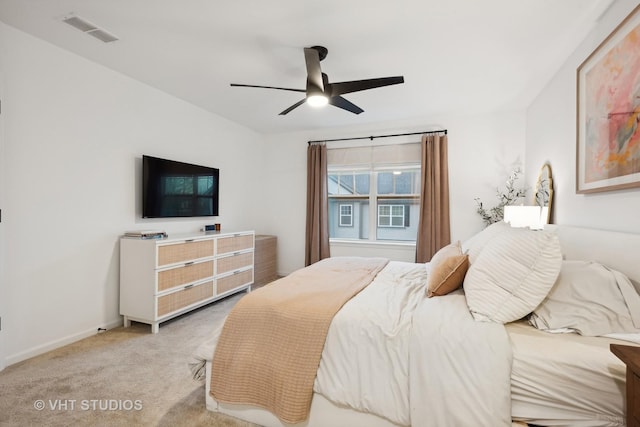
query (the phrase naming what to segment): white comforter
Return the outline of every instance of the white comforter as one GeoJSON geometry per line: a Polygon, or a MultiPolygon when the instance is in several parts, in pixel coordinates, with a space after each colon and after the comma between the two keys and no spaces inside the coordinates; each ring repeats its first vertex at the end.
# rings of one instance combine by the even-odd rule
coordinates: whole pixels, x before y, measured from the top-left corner
{"type": "Polygon", "coordinates": [[[409,386],[409,343],[412,315],[418,305],[425,297],[426,271],[424,265],[395,262],[391,261],[366,288],[344,305],[334,318],[330,326],[313,390],[335,403],[351,407],[361,411],[374,413],[402,425],[410,425],[409,386]]]}
{"type": "Polygon", "coordinates": [[[316,380],[314,390],[335,403],[378,415],[402,426],[510,426],[510,384],[511,348],[503,325],[475,322],[469,312],[462,291],[443,297],[425,298],[426,270],[424,265],[395,262],[390,262],[371,284],[346,304],[333,320],[327,338],[316,380]]]}
{"type": "Polygon", "coordinates": [[[469,311],[463,291],[459,290],[449,295],[424,300],[414,314],[410,353],[410,396],[412,404],[411,417],[413,426],[457,427],[461,426],[488,427],[511,426],[511,399],[510,380],[512,361],[512,351],[507,332],[502,324],[475,321],[469,311]]]}
{"type": "MultiPolygon", "coordinates": [[[[315,392],[340,405],[375,414],[402,426],[424,427],[433,426],[441,427],[482,426],[490,427],[511,426],[510,376],[512,351],[505,328],[500,324],[476,322],[469,313],[463,291],[458,291],[442,297],[425,298],[427,271],[424,265],[391,261],[378,275],[371,284],[344,305],[334,318],[328,333],[314,387],[315,392]]],[[[195,356],[192,371],[196,378],[203,376],[204,360],[211,360],[219,332],[213,338],[202,345],[195,356]]]]}

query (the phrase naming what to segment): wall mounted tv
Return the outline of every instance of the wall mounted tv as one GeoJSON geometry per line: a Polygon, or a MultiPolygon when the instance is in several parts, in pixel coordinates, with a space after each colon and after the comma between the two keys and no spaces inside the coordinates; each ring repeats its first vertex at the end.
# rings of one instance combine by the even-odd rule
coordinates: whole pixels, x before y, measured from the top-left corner
{"type": "Polygon", "coordinates": [[[142,218],[194,217],[205,216],[218,216],[219,202],[219,169],[174,161],[143,155],[143,174],[142,187],[143,199],[142,206],[142,218]]]}

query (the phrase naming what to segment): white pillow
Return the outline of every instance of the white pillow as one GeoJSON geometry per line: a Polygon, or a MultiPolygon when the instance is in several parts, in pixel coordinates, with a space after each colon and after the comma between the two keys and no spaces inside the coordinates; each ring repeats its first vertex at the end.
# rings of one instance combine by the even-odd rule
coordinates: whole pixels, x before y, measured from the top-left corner
{"type": "Polygon", "coordinates": [[[472,264],[477,258],[488,242],[498,235],[511,230],[511,226],[503,221],[500,221],[490,225],[470,238],[462,243],[462,252],[469,254],[469,263],[472,264]]]}
{"type": "Polygon", "coordinates": [[[546,231],[536,231],[512,228],[508,233],[501,233],[490,240],[486,245],[476,260],[469,268],[463,284],[469,308],[475,320],[506,323],[520,319],[536,308],[549,292],[559,273],[562,261],[559,238],[555,233],[546,231]]]}
{"type": "Polygon", "coordinates": [[[590,336],[598,336],[608,334],[632,334],[640,335],[640,296],[625,275],[595,262],[574,260],[563,262],[561,271],[553,287],[545,299],[535,310],[529,318],[529,323],[541,330],[564,328],[572,329],[583,335],[590,336]]]}

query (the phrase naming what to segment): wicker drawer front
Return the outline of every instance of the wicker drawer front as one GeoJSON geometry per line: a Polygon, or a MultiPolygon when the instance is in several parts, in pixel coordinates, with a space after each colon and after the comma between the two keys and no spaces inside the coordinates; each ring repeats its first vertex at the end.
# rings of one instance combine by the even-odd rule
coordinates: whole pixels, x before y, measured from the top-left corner
{"type": "Polygon", "coordinates": [[[157,316],[160,317],[178,310],[208,298],[213,297],[213,282],[208,282],[166,295],[162,296],[157,299],[157,316]]]}
{"type": "Polygon", "coordinates": [[[223,237],[219,238],[217,244],[218,254],[221,254],[239,251],[247,249],[253,248],[254,240],[254,235],[240,235],[236,236],[223,237]]]}
{"type": "Polygon", "coordinates": [[[252,279],[253,270],[249,269],[232,275],[217,279],[217,294],[221,294],[238,287],[247,284],[251,283],[252,279]]]}
{"type": "Polygon", "coordinates": [[[214,254],[214,244],[213,240],[204,240],[200,241],[194,241],[176,244],[159,246],[158,249],[158,266],[169,265],[169,264],[185,262],[196,259],[213,256],[214,254]]]}
{"type": "Polygon", "coordinates": [[[244,267],[253,265],[253,253],[251,252],[249,253],[245,253],[234,256],[225,257],[217,260],[217,274],[220,274],[228,272],[244,267]]]}
{"type": "Polygon", "coordinates": [[[158,278],[157,283],[159,292],[178,286],[198,281],[213,276],[214,270],[214,262],[212,260],[201,263],[197,263],[158,272],[158,278]]]}
{"type": "Polygon", "coordinates": [[[265,284],[277,279],[277,236],[257,235],[255,239],[255,248],[254,283],[257,285],[265,284]]]}

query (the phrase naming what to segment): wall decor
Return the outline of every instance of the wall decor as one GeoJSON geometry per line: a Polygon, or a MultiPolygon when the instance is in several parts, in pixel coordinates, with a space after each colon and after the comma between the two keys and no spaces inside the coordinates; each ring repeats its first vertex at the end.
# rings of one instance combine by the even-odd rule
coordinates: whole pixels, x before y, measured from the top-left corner
{"type": "Polygon", "coordinates": [[[586,193],[615,190],[640,186],[640,5],[635,8],[587,58],[577,69],[577,146],[576,193],[586,193]]]}

